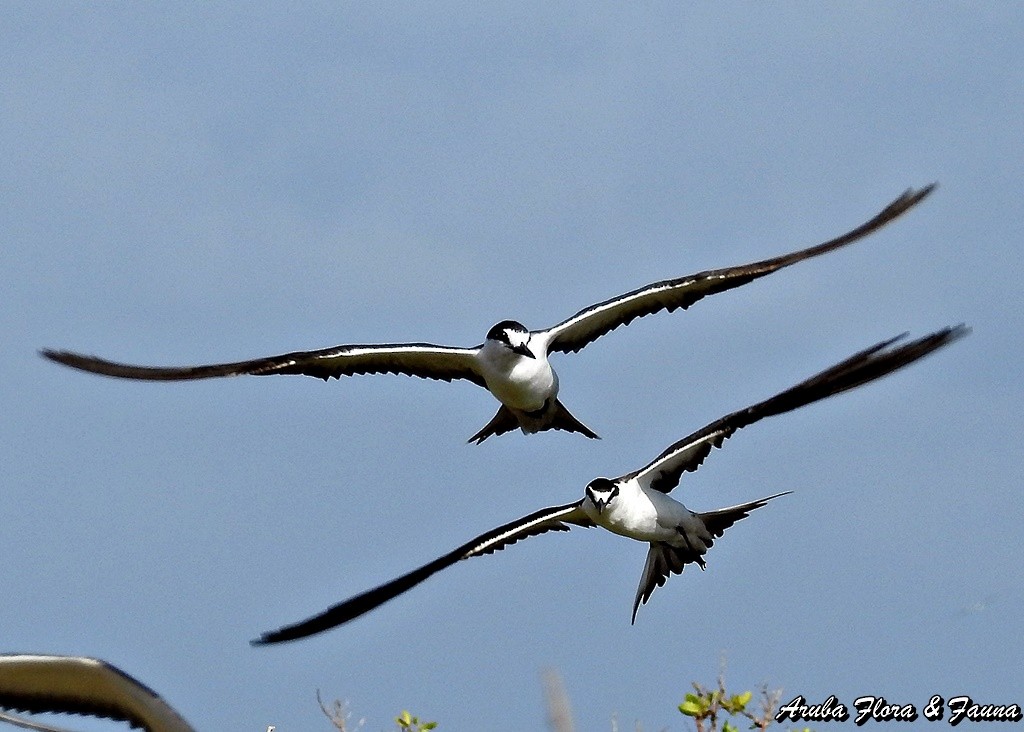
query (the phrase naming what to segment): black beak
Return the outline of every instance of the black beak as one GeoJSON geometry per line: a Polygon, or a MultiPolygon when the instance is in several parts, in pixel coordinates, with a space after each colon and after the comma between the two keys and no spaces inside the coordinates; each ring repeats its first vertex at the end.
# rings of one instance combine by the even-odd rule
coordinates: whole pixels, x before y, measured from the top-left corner
{"type": "Polygon", "coordinates": [[[511,349],[513,352],[530,358],[537,358],[529,349],[528,344],[522,344],[512,347],[511,349]]]}

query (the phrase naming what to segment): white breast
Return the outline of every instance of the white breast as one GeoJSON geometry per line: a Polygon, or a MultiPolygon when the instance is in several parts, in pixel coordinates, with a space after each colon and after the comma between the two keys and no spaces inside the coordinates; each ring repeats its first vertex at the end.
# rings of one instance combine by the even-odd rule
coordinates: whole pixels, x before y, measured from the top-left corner
{"type": "Polygon", "coordinates": [[[546,358],[542,355],[537,358],[530,358],[512,352],[500,346],[491,347],[489,343],[481,352],[481,369],[489,391],[504,404],[512,408],[526,412],[534,411],[543,407],[546,401],[557,395],[558,387],[557,377],[546,358]]]}
{"type": "Polygon", "coordinates": [[[598,513],[592,502],[585,500],[583,506],[589,517],[603,527],[615,533],[645,542],[659,541],[673,543],[681,539],[676,528],[690,515],[684,506],[666,495],[656,492],[649,493],[642,490],[634,480],[619,485],[619,492],[602,513],[598,513]]]}

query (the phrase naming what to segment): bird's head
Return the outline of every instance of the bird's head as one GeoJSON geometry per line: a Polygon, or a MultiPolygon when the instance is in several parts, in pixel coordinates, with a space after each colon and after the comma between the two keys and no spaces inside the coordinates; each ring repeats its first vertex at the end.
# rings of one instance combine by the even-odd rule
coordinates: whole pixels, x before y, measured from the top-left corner
{"type": "Polygon", "coordinates": [[[586,494],[589,499],[594,505],[599,514],[606,508],[619,492],[619,487],[617,483],[604,477],[595,479],[588,484],[586,488],[586,494]]]}
{"type": "Polygon", "coordinates": [[[505,320],[493,326],[487,334],[487,341],[496,343],[519,355],[531,358],[537,358],[529,349],[530,332],[526,327],[517,321],[505,320]]]}

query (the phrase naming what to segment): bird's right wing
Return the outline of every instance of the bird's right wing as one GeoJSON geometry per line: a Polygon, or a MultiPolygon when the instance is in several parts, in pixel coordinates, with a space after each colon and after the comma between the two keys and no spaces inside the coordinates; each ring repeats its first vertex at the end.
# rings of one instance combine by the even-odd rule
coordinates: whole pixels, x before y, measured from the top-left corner
{"type": "MultiPolygon", "coordinates": [[[[0,708],[32,713],[67,713],[107,718],[128,723],[131,727],[156,732],[194,732],[193,728],[154,691],[114,666],[95,658],[18,654],[2,654],[0,658],[0,708]]],[[[37,725],[33,729],[53,729],[37,725]]]]}
{"type": "Polygon", "coordinates": [[[906,335],[887,340],[868,348],[790,388],[766,400],[723,417],[670,446],[652,462],[639,470],[616,479],[622,481],[637,478],[641,484],[667,494],[678,485],[682,473],[697,470],[712,449],[719,447],[738,430],[763,418],[784,413],[843,392],[882,377],[913,362],[969,333],[969,329],[963,325],[946,328],[900,346],[889,348],[906,335]]]}
{"type": "Polygon", "coordinates": [[[448,381],[465,379],[486,387],[483,377],[476,367],[476,349],[457,348],[423,343],[408,344],[344,345],[315,351],[297,352],[245,361],[185,367],[155,367],[126,364],[68,351],[45,349],[40,354],[48,359],[76,369],[117,378],[156,381],[177,381],[243,375],[300,374],[325,379],[362,374],[391,373],[448,381]]]}
{"type": "Polygon", "coordinates": [[[461,560],[496,552],[522,539],[551,531],[569,531],[571,525],[590,527],[594,526],[583,510],[581,500],[570,504],[546,508],[492,530],[470,541],[451,552],[384,584],[355,596],[301,622],[264,633],[257,639],[252,641],[252,645],[263,645],[298,639],[330,629],[355,619],[416,586],[431,576],[461,560]]]}
{"type": "Polygon", "coordinates": [[[576,352],[598,338],[638,318],[665,310],[686,309],[704,297],[738,287],[801,261],[830,252],[867,236],[900,216],[925,198],[935,188],[933,184],[917,190],[909,189],[870,220],[840,236],[818,245],[754,263],[706,271],[674,279],[660,281],[590,306],[551,328],[534,334],[543,339],[549,351],[576,352]]]}

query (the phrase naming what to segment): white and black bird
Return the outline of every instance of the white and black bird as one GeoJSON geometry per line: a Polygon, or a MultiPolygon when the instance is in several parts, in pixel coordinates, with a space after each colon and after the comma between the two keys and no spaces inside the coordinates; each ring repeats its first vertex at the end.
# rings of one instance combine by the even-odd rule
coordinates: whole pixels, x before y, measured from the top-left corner
{"type": "Polygon", "coordinates": [[[297,352],[246,361],[188,367],[149,367],[120,363],[68,351],[43,349],[42,356],[70,367],[112,377],[157,381],[177,381],[241,375],[300,374],[327,379],[360,374],[391,373],[448,381],[464,379],[486,388],[502,404],[492,419],[469,440],[479,443],[492,435],[499,435],[519,428],[526,434],[552,429],[577,432],[594,439],[598,436],[569,412],[558,399],[559,380],[547,357],[553,352],[577,352],[596,339],[637,318],[664,310],[685,309],[706,296],[735,288],[793,264],[835,250],[872,233],[916,205],[934,189],[934,184],[905,192],[871,220],[837,238],[809,248],[751,264],[706,271],[684,277],[657,282],[588,307],[550,328],[532,331],[513,319],[500,322],[490,329],[483,344],[469,349],[422,343],[363,345],[343,345],[315,351],[297,352]]]}
{"type": "Polygon", "coordinates": [[[651,545],[633,604],[632,621],[638,609],[671,574],[680,573],[689,562],[705,568],[704,555],[725,530],[783,492],[743,504],[707,512],[693,512],[667,494],[677,486],[683,473],[697,470],[714,447],[718,447],[737,430],[769,416],[784,413],[853,388],[886,375],[964,336],[969,331],[961,324],[897,346],[901,336],[877,344],[764,401],[721,418],[672,445],[645,467],[613,479],[597,477],[587,485],[584,498],[569,504],[546,508],[487,532],[452,551],[404,575],[336,605],[308,619],[264,634],[252,642],[255,646],[299,639],[344,624],[374,609],[461,560],[496,552],[522,539],[552,531],[569,531],[571,526],[600,527],[651,545]]]}
{"type": "MultiPolygon", "coordinates": [[[[153,690],[114,666],[96,658],[50,655],[0,654],[0,708],[25,713],[63,713],[105,718],[128,723],[130,727],[155,732],[194,732],[193,728],[153,690]]],[[[34,730],[58,730],[58,728],[22,718],[0,714],[0,720],[34,730]]]]}

